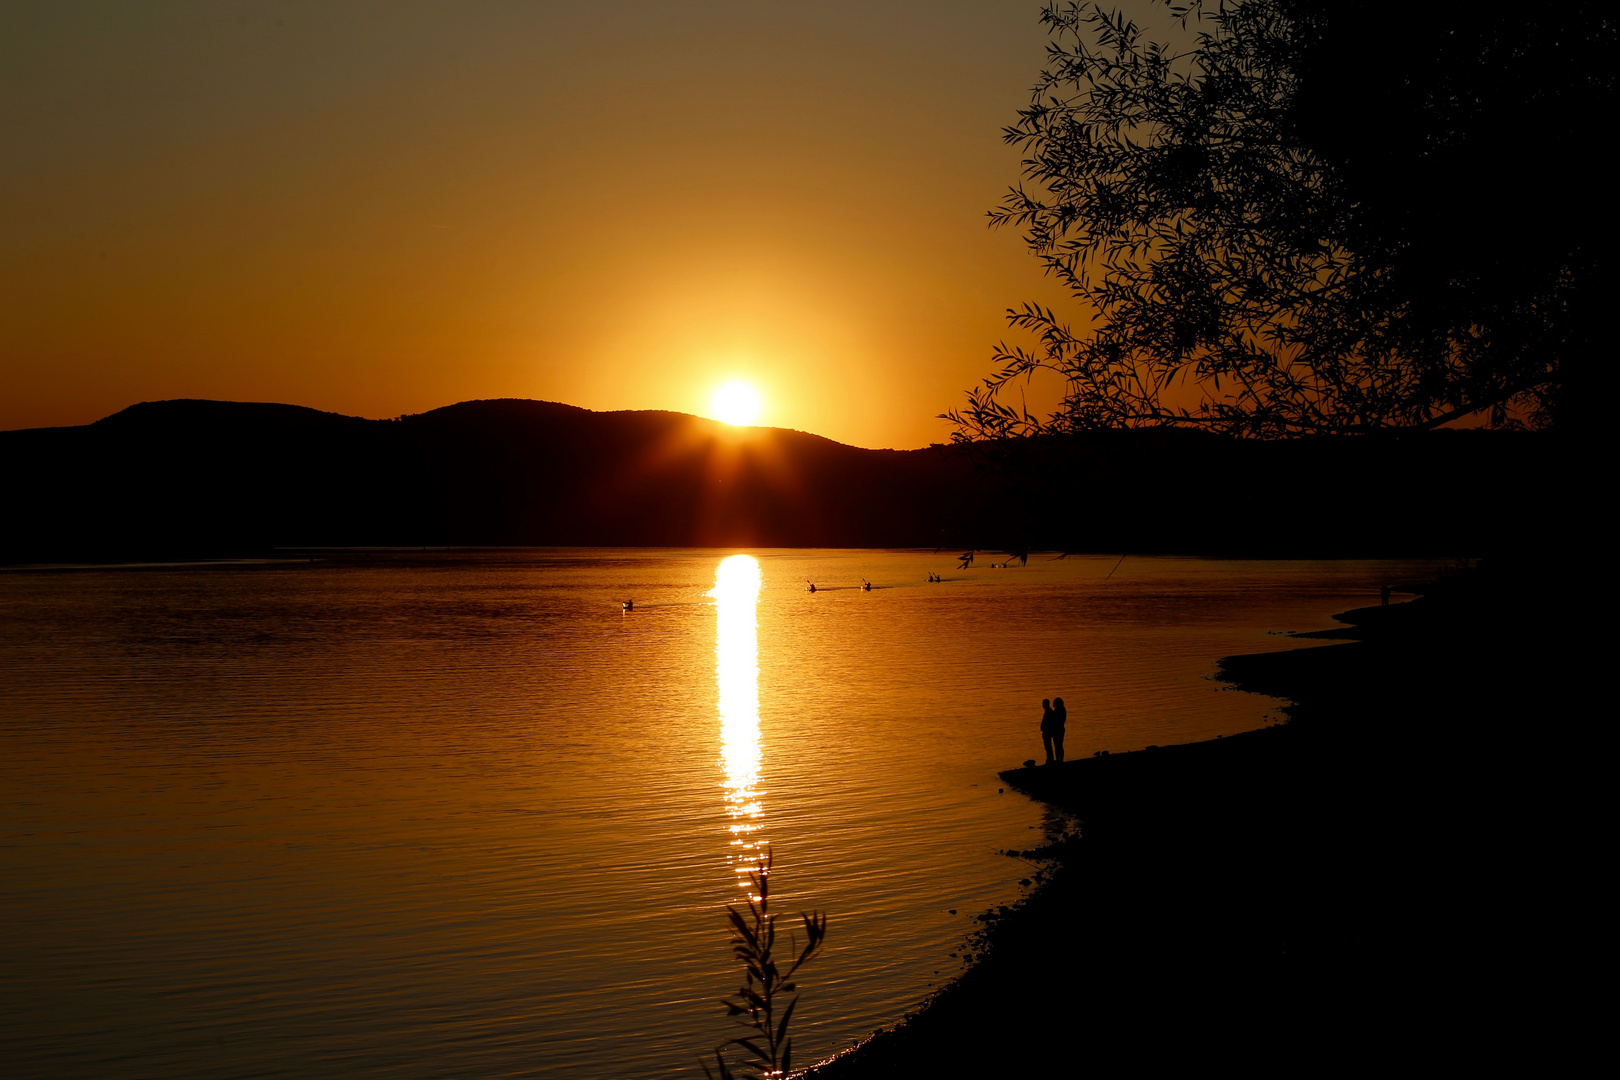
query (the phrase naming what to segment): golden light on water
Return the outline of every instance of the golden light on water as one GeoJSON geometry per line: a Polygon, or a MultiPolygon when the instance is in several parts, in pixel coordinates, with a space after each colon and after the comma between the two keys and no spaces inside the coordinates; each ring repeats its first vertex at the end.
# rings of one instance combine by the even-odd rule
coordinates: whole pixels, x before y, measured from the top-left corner
{"type": "Polygon", "coordinates": [[[711,400],[711,412],[715,418],[732,425],[751,425],[758,419],[762,408],[762,398],[756,389],[746,382],[732,381],[717,388],[711,400]]]}
{"type": "Polygon", "coordinates": [[[761,834],[763,811],[758,783],[761,758],[758,694],[757,600],[762,581],[758,561],[748,555],[733,555],[723,560],[717,568],[714,589],[708,594],[714,598],[717,618],[716,671],[718,691],[723,789],[731,836],[731,859],[741,883],[765,842],[761,834]]]}

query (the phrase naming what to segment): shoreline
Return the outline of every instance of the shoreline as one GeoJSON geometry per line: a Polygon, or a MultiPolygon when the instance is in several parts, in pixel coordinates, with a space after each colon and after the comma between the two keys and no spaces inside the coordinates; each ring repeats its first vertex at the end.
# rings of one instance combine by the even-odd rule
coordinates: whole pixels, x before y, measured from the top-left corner
{"type": "MultiPolygon", "coordinates": [[[[1535,811],[1489,830],[1468,826],[1500,796],[1500,770],[1515,765],[1506,734],[1569,682],[1559,677],[1572,662],[1543,628],[1564,618],[1564,602],[1542,579],[1483,572],[1418,587],[1418,600],[1340,613],[1344,626],[1297,636],[1336,640],[1320,647],[1222,658],[1219,677],[1244,690],[1285,699],[1288,723],[1212,740],[1003,771],[1002,782],[1079,824],[1077,831],[1055,818],[1042,848],[1008,853],[1045,864],[1022,901],[980,916],[966,969],[903,1020],[803,1074],[816,1080],[1137,1071],[1229,1061],[1266,1072],[1351,1066],[1376,1068],[1417,1051],[1496,1062],[1523,1052],[1543,1067],[1557,1055],[1529,1045],[1546,1006],[1525,921],[1547,879],[1533,873],[1502,881],[1500,847],[1529,837],[1535,811]]],[[[1556,873],[1550,853],[1525,868],[1556,873]]]]}

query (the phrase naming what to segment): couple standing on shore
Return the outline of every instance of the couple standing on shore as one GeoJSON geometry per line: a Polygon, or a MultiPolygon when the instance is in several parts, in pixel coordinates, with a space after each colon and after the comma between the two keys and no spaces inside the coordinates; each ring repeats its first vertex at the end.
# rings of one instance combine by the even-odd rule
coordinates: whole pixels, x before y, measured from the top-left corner
{"type": "Polygon", "coordinates": [[[1043,715],[1040,728],[1046,755],[1046,764],[1060,763],[1065,759],[1063,746],[1066,722],[1066,709],[1062,697],[1053,699],[1042,699],[1043,715]]]}

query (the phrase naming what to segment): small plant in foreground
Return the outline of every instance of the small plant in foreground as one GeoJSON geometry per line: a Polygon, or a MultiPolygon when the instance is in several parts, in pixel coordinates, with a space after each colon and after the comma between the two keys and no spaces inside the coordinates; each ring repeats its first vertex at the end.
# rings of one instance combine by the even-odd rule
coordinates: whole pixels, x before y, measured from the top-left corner
{"type": "MultiPolygon", "coordinates": [[[[715,1049],[719,1080],[742,1080],[749,1077],[770,1080],[786,1076],[791,1068],[792,1044],[788,1028],[800,995],[793,975],[823,946],[828,922],[820,912],[801,914],[806,940],[802,949],[791,935],[787,955],[797,954],[784,972],[775,958],[777,916],[769,911],[769,893],[772,859],[769,851],[748,878],[758,899],[749,899],[746,914],[731,904],[727,908],[734,956],[744,967],[744,981],[733,998],[721,999],[729,1016],[752,1034],[728,1039],[715,1049]],[[723,1056],[726,1046],[740,1046],[752,1057],[739,1067],[751,1071],[734,1073],[723,1056]],[[786,995],[792,995],[777,1018],[777,1009],[786,995]]],[[[717,1075],[703,1062],[705,1074],[713,1080],[717,1075]]]]}

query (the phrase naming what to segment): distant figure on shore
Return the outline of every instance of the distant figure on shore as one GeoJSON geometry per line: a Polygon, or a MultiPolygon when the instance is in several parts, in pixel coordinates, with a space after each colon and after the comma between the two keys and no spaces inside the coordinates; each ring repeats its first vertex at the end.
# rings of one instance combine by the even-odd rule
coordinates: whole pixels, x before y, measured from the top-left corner
{"type": "Polygon", "coordinates": [[[1382,606],[1389,606],[1392,589],[1388,584],[1381,586],[1380,594],[1382,606]]]}
{"type": "Polygon", "coordinates": [[[1051,740],[1057,762],[1061,764],[1064,760],[1064,740],[1066,724],[1066,707],[1061,697],[1055,697],[1052,704],[1052,733],[1051,740]]]}
{"type": "Polygon", "coordinates": [[[1045,754],[1045,765],[1051,765],[1055,762],[1052,732],[1054,712],[1050,699],[1042,699],[1043,715],[1040,728],[1045,754]]]}

